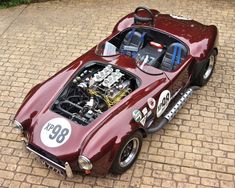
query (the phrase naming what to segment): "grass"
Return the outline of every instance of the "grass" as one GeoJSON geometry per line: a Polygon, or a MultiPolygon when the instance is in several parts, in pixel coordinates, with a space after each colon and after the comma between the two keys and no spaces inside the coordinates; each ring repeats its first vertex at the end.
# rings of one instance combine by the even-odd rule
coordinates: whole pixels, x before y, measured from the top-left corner
{"type": "Polygon", "coordinates": [[[0,0],[0,9],[6,8],[19,5],[22,4],[30,3],[32,0],[0,0]]]}

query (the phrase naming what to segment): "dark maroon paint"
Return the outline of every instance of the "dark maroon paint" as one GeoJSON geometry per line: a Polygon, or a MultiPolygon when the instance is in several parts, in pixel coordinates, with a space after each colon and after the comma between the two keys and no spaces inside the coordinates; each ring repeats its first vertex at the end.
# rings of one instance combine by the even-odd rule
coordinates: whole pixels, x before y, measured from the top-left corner
{"type": "MultiPolygon", "coordinates": [[[[161,75],[155,76],[148,75],[137,68],[135,60],[127,56],[102,57],[95,55],[95,48],[93,48],[43,83],[36,86],[30,91],[14,118],[23,125],[26,130],[30,133],[29,143],[36,145],[42,149],[51,153],[61,160],[68,161],[72,167],[73,170],[77,170],[78,166],[77,161],[79,155],[82,154],[89,158],[93,165],[92,173],[97,174],[103,174],[107,173],[122,142],[128,138],[134,132],[140,128],[145,135],[145,128],[140,124],[133,121],[132,111],[136,109],[143,109],[147,104],[147,99],[152,97],[157,100],[161,92],[167,88],[174,94],[179,88],[187,86],[190,82],[190,78],[193,72],[192,66],[208,57],[212,49],[217,48],[217,40],[218,32],[216,26],[206,26],[192,20],[181,20],[172,18],[170,15],[162,14],[155,10],[153,10],[155,17],[153,27],[163,32],[171,34],[186,44],[189,48],[190,54],[177,70],[173,72],[165,72],[161,75]],[[75,122],[69,121],[72,127],[72,133],[69,140],[61,146],[56,148],[50,148],[44,145],[40,139],[40,132],[44,124],[49,120],[60,116],[50,110],[51,105],[65,85],[74,75],[78,70],[88,62],[93,60],[105,62],[115,65],[132,73],[140,78],[141,84],[139,88],[134,91],[118,103],[105,112],[87,126],[78,126],[75,122]]],[[[118,22],[109,38],[111,38],[121,31],[134,25],[133,12],[118,22]]],[[[146,24],[145,27],[152,27],[146,24]]],[[[159,73],[164,72],[159,69],[159,73]]]]}

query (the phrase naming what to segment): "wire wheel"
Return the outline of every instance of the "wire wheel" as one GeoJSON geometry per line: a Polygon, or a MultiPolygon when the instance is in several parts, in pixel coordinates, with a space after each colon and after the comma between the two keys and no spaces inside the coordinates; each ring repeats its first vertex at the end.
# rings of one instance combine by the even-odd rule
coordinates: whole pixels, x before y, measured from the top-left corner
{"type": "Polygon", "coordinates": [[[208,64],[205,72],[203,76],[203,77],[205,80],[208,79],[211,74],[214,67],[215,61],[215,56],[213,55],[211,55],[208,61],[208,64]]]}

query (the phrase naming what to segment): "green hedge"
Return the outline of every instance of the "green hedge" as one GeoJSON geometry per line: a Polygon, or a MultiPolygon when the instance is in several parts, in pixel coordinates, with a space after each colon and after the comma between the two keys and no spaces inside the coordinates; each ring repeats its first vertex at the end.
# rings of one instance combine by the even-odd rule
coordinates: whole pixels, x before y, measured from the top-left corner
{"type": "Polygon", "coordinates": [[[21,4],[29,3],[33,0],[0,0],[0,8],[5,8],[18,5],[21,4]]]}

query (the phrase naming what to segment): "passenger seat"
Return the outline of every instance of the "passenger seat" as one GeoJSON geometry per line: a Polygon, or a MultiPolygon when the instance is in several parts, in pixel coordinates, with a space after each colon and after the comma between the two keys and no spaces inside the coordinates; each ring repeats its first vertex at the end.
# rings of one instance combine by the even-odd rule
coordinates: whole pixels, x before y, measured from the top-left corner
{"type": "Polygon", "coordinates": [[[167,49],[167,50],[164,56],[161,64],[159,68],[162,70],[167,71],[172,71],[176,69],[181,63],[181,62],[187,55],[187,48],[183,45],[180,43],[172,43],[167,49]]]}

